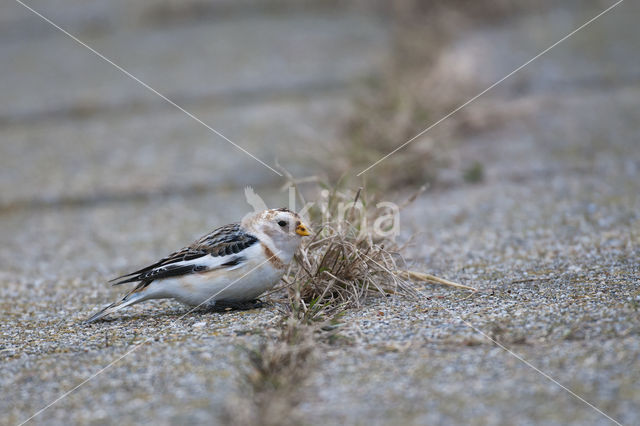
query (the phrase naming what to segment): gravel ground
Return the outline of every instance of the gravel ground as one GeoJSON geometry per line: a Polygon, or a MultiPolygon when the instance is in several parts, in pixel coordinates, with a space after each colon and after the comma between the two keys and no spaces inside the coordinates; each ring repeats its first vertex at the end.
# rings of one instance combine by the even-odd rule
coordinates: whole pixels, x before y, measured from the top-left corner
{"type": "Polygon", "coordinates": [[[497,423],[606,424],[610,421],[489,340],[493,339],[623,424],[638,423],[640,340],[640,291],[638,198],[619,188],[637,187],[637,177],[614,180],[576,175],[529,182],[525,191],[522,184],[505,183],[432,194],[412,208],[406,221],[424,224],[427,229],[418,239],[414,253],[434,272],[445,277],[480,288],[475,296],[434,287],[424,289],[424,299],[416,303],[398,301],[376,304],[346,317],[346,334],[354,339],[352,346],[329,351],[314,382],[321,395],[307,409],[340,422],[356,423],[363,417],[379,423],[407,422],[420,424],[443,423],[493,424],[497,423]],[[575,199],[567,196],[566,189],[553,184],[559,180],[573,187],[575,199]],[[609,190],[604,198],[598,189],[609,190]]]}
{"type": "MultiPolygon", "coordinates": [[[[622,424],[640,424],[640,195],[639,90],[629,48],[629,10],[593,28],[601,41],[592,52],[579,40],[527,70],[528,90],[517,84],[477,101],[467,112],[524,111],[520,116],[478,128],[450,144],[452,166],[443,181],[401,213],[402,238],[416,235],[406,255],[414,267],[479,288],[477,295],[426,285],[419,300],[375,299],[361,310],[348,312],[340,330],[343,340],[320,349],[299,409],[308,423],[349,424],[610,424],[611,420],[568,392],[559,383],[622,424]],[[473,162],[481,163],[485,178],[477,184],[464,183],[460,171],[473,162]],[[584,56],[589,66],[568,66],[584,56]],[[615,55],[604,62],[602,52],[615,55]],[[617,51],[604,41],[616,41],[617,51]]],[[[277,326],[278,306],[239,312],[193,312],[170,300],[133,306],[108,321],[86,326],[79,322],[120,293],[104,281],[178,248],[214,227],[234,220],[248,210],[240,191],[242,183],[262,182],[261,193],[271,205],[286,204],[286,195],[277,191],[272,179],[190,128],[197,125],[150,104],[156,101],[107,82],[104,103],[88,112],[52,119],[36,98],[44,75],[2,62],[13,77],[1,80],[20,108],[2,103],[1,150],[0,261],[0,383],[0,423],[18,424],[75,386],[83,385],[31,421],[40,424],[222,423],[228,402],[248,397],[241,378],[247,362],[242,347],[255,347],[265,333],[277,326]],[[209,174],[207,158],[227,165],[224,170],[209,174]]],[[[302,155],[300,150],[336,130],[348,105],[348,94],[338,88],[379,69],[386,32],[374,19],[344,16],[337,20],[311,14],[303,24],[272,15],[250,17],[269,40],[245,39],[247,51],[283,39],[294,31],[305,32],[300,69],[314,69],[335,56],[340,66],[319,69],[315,83],[276,75],[264,87],[294,81],[287,94],[305,85],[313,96],[263,96],[260,77],[224,73],[200,99],[192,68],[178,57],[161,64],[184,78],[173,86],[199,113],[228,126],[261,153],[276,158],[275,141],[285,139],[290,160],[302,155]],[[240,93],[262,93],[242,104],[222,106],[209,101],[227,78],[240,93]],[[314,55],[308,43],[319,47],[338,45],[337,51],[314,55]],[[328,75],[338,89],[316,91],[328,75]],[[271,131],[265,144],[250,136],[271,131]]],[[[545,28],[536,16],[520,24],[464,35],[450,48],[482,71],[480,79],[505,75],[513,66],[476,47],[506,39],[536,51],[550,44],[517,29],[545,28]]],[[[63,39],[40,37],[42,44],[7,36],[0,49],[31,61],[70,54],[63,39]]],[[[110,24],[96,36],[100,45],[135,60],[118,28],[137,31],[125,12],[104,15],[96,5],[85,12],[110,24]]],[[[59,108],[68,111],[83,103],[82,88],[92,84],[86,75],[76,85],[60,71],[44,96],[53,99],[64,92],[59,108]]],[[[204,44],[209,34],[202,25],[176,24],[169,38],[175,47],[194,37],[204,44]]],[[[161,34],[155,25],[142,25],[140,47],[161,34]]],[[[564,31],[583,18],[580,13],[551,21],[564,31]]],[[[1,18],[20,23],[29,22],[23,12],[12,10],[1,18]]],[[[254,63],[271,71],[280,61],[265,55],[254,63]]],[[[140,70],[152,70],[154,62],[140,59],[140,70]]],[[[158,85],[172,85],[165,74],[158,85]]]]}

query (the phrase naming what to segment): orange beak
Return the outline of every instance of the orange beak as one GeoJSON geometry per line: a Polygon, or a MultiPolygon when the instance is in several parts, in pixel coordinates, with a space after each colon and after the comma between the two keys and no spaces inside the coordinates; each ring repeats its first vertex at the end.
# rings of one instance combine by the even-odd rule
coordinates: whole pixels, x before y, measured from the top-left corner
{"type": "Polygon", "coordinates": [[[305,225],[300,222],[301,223],[298,223],[295,230],[296,234],[303,236],[307,236],[311,234],[305,225]]]}

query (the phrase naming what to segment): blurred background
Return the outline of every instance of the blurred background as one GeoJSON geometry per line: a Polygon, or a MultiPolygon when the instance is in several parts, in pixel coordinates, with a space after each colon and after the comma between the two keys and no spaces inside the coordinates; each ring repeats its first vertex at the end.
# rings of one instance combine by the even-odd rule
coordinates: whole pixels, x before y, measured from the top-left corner
{"type": "MultiPolygon", "coordinates": [[[[326,181],[362,185],[358,173],[613,4],[613,0],[562,1],[486,0],[383,1],[347,0],[141,0],[27,0],[28,5],[275,169],[278,164],[298,177],[317,176],[326,181]]],[[[57,393],[49,378],[34,379],[20,353],[44,354],[52,347],[74,348],[81,341],[37,338],[37,329],[81,318],[116,295],[103,281],[183,245],[215,226],[236,220],[249,209],[241,190],[251,184],[270,206],[287,205],[287,193],[279,190],[282,178],[13,0],[0,3],[0,263],[5,367],[13,375],[2,384],[44,386],[43,401],[23,398],[12,413],[12,422],[57,393]]],[[[478,192],[455,192],[442,199],[448,226],[472,223],[471,230],[480,228],[490,199],[505,193],[505,183],[542,199],[543,190],[527,192],[534,184],[560,188],[556,198],[565,200],[575,187],[600,197],[595,203],[586,196],[576,208],[596,234],[620,231],[631,239],[620,242],[623,252],[638,241],[637,193],[640,170],[640,34],[637,30],[638,2],[626,1],[363,175],[365,184],[379,197],[395,200],[428,183],[432,198],[453,188],[485,189],[484,204],[456,211],[478,192]]],[[[460,271],[472,248],[492,250],[480,245],[488,239],[481,235],[447,257],[439,256],[437,248],[418,245],[412,255],[439,270],[460,271]]],[[[568,235],[581,228],[569,217],[556,224],[554,211],[535,216],[536,225],[554,223],[568,235]]],[[[422,229],[428,202],[409,210],[406,235],[422,229]]],[[[455,241],[455,234],[431,235],[429,241],[455,241]]],[[[513,221],[527,223],[526,211],[513,221]]],[[[500,212],[518,207],[511,201],[500,212]]],[[[558,251],[539,255],[555,257],[558,251]]]]}
{"type": "MultiPolygon", "coordinates": [[[[64,1],[28,3],[47,17],[274,168],[276,162],[296,175],[317,175],[331,180],[356,174],[610,5],[605,1],[529,2],[515,0],[445,1],[200,1],[80,2],[64,1]]],[[[38,204],[80,203],[145,196],[207,192],[249,184],[259,187],[280,183],[279,176],[77,43],[16,2],[2,4],[2,64],[0,124],[3,128],[1,209],[38,204]]],[[[582,152],[562,153],[576,161],[593,159],[599,152],[621,144],[638,130],[623,114],[615,114],[601,103],[636,88],[640,65],[632,49],[639,43],[632,27],[633,13],[616,12],[530,65],[366,174],[371,186],[387,189],[438,181],[449,183],[474,180],[502,173],[524,173],[521,163],[513,170],[493,170],[490,160],[513,151],[519,163],[536,161],[521,150],[540,151],[540,145],[555,145],[560,152],[565,141],[584,140],[582,152]],[[616,121],[605,126],[596,117],[604,111],[616,121]]],[[[546,162],[530,166],[540,173],[552,166],[546,162]]]]}

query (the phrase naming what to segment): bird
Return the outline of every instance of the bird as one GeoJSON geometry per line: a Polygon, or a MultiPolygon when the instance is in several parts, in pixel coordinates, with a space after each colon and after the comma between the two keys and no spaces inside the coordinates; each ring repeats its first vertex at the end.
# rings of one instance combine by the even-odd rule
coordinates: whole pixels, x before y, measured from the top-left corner
{"type": "Polygon", "coordinates": [[[298,214],[286,208],[261,210],[248,214],[241,221],[220,227],[197,240],[190,245],[169,255],[150,265],[109,281],[114,285],[139,283],[121,299],[107,306],[89,318],[85,323],[92,323],[124,308],[151,299],[173,298],[187,305],[212,308],[218,303],[236,304],[254,300],[261,294],[275,286],[283,276],[303,238],[312,234],[298,214]]]}

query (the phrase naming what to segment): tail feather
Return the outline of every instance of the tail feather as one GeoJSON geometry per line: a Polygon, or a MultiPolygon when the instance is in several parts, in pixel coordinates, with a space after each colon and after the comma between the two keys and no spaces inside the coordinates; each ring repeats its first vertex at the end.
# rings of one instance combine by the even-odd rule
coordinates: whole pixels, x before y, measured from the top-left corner
{"type": "Polygon", "coordinates": [[[106,316],[117,311],[126,307],[142,301],[145,299],[143,293],[128,293],[122,300],[113,303],[107,306],[95,314],[85,321],[85,323],[91,323],[101,319],[106,316]]]}

